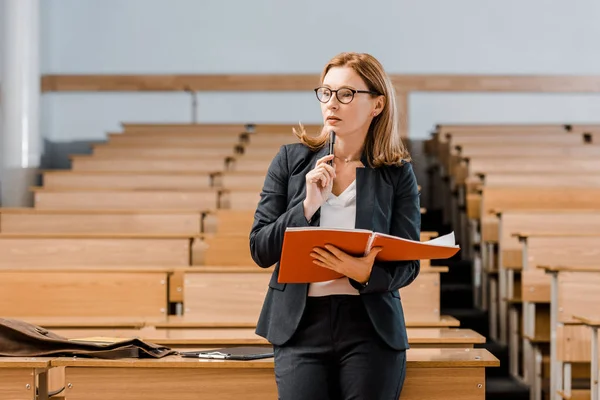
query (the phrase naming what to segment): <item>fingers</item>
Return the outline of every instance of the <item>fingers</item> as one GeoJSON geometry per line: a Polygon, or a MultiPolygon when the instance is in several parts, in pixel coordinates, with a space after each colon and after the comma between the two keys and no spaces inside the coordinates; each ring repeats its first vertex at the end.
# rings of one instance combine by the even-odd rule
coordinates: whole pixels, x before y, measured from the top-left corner
{"type": "Polygon", "coordinates": [[[332,160],[334,159],[334,155],[332,154],[325,156],[317,160],[315,167],[320,166],[318,165],[324,164],[328,165],[327,162],[332,160]]]}
{"type": "Polygon", "coordinates": [[[342,261],[350,256],[336,247],[331,245],[325,245],[325,248],[338,259],[342,261]]]}
{"type": "Polygon", "coordinates": [[[307,181],[311,183],[316,183],[320,181],[322,186],[322,187],[326,187],[332,184],[334,178],[335,180],[336,175],[335,171],[333,167],[327,164],[321,164],[307,174],[307,181]]]}
{"type": "Polygon", "coordinates": [[[370,260],[374,260],[376,257],[383,249],[382,247],[375,247],[370,250],[366,257],[370,259],[370,260]]]}
{"type": "Polygon", "coordinates": [[[314,251],[310,253],[311,257],[325,266],[329,268],[333,268],[336,264],[340,262],[340,260],[332,254],[326,250],[317,247],[312,250],[314,251]]]}

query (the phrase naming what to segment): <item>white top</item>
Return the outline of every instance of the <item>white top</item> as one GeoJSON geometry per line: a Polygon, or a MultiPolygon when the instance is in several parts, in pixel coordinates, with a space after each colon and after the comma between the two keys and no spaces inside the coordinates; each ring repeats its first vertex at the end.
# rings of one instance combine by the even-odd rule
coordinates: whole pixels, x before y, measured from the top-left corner
{"type": "MultiPolygon", "coordinates": [[[[330,194],[327,200],[321,207],[320,226],[325,227],[355,229],[356,207],[356,179],[338,196],[330,194]]],[[[313,283],[309,284],[308,296],[315,297],[338,294],[351,295],[359,295],[359,291],[351,285],[347,277],[324,282],[313,283]]]]}

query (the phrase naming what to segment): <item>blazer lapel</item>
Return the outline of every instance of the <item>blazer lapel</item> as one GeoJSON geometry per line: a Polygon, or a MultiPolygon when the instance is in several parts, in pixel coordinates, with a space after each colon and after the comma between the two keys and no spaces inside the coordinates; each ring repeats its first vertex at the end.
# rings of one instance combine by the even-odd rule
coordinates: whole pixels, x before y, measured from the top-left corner
{"type": "Polygon", "coordinates": [[[355,228],[373,230],[374,199],[375,195],[374,191],[375,187],[375,179],[376,171],[370,167],[363,161],[365,167],[357,168],[356,173],[356,209],[355,228]]]}

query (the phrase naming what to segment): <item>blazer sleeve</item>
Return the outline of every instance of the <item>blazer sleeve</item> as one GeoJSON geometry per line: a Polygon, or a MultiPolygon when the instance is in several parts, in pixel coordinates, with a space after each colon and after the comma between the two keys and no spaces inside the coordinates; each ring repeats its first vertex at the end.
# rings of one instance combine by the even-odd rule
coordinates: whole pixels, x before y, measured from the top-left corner
{"type": "Polygon", "coordinates": [[[301,202],[288,210],[288,202],[287,198],[289,171],[287,146],[282,146],[270,165],[267,172],[257,208],[255,212],[253,225],[250,234],[250,249],[253,260],[262,268],[270,267],[279,261],[281,256],[284,235],[286,227],[300,227],[309,226],[309,222],[305,219],[303,203],[301,202]]]}
{"type": "MultiPolygon", "coordinates": [[[[399,177],[395,187],[390,234],[396,236],[416,241],[420,240],[421,221],[420,206],[420,196],[415,175],[411,163],[405,163],[399,170],[399,177]]],[[[368,285],[364,286],[351,278],[350,283],[362,293],[373,293],[395,291],[414,282],[420,271],[420,259],[411,261],[387,262],[374,262],[368,285]]]]}

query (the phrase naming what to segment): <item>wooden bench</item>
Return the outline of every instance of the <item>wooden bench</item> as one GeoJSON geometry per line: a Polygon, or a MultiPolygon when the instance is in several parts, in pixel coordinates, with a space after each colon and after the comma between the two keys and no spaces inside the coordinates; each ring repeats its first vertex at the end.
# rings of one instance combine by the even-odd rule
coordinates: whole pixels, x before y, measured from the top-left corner
{"type": "MultiPolygon", "coordinates": [[[[150,133],[167,135],[174,133],[189,133],[201,135],[210,134],[233,134],[245,132],[253,134],[254,133],[273,134],[292,133],[292,129],[298,126],[294,124],[225,124],[210,124],[206,123],[178,124],[134,123],[122,123],[124,132],[128,134],[133,133],[146,134],[150,133]]],[[[319,133],[323,126],[317,124],[303,125],[308,133],[319,133]]]]}
{"type": "Polygon", "coordinates": [[[88,171],[56,170],[43,172],[43,185],[45,189],[79,188],[84,189],[117,189],[140,190],[206,190],[212,187],[211,175],[207,172],[189,171],[179,171],[175,173],[167,171],[149,171],[145,172],[127,171],[88,171]]]}
{"type": "Polygon", "coordinates": [[[522,317],[520,309],[521,305],[513,303],[509,315],[511,366],[515,372],[518,368],[518,357],[519,347],[523,348],[523,370],[526,371],[526,366],[532,365],[534,358],[538,359],[542,353],[541,346],[550,343],[551,331],[549,323],[551,311],[547,306],[551,301],[550,278],[537,266],[550,265],[563,265],[571,263],[581,266],[592,266],[597,265],[598,261],[593,249],[600,247],[600,233],[587,235],[579,232],[567,234],[519,234],[522,247],[522,266],[520,271],[516,268],[518,272],[510,271],[507,298],[520,298],[522,302],[522,317]],[[520,281],[515,275],[520,272],[520,281]],[[520,339],[522,330],[524,337],[520,339]]]}
{"type": "MultiPolygon", "coordinates": [[[[498,220],[497,213],[501,210],[553,210],[560,209],[583,210],[594,210],[600,203],[600,187],[568,187],[555,186],[551,187],[519,186],[485,186],[482,191],[481,201],[476,219],[470,221],[469,225],[471,233],[470,243],[480,243],[480,233],[484,235],[483,226],[492,225],[498,220]]],[[[475,254],[476,260],[487,260],[486,247],[484,244],[481,248],[482,254],[475,254]]],[[[501,322],[507,319],[503,309],[503,304],[500,302],[499,316],[501,322]]],[[[505,330],[501,328],[499,333],[502,344],[506,341],[505,330]]],[[[499,290],[507,286],[500,281],[499,290]]],[[[504,279],[504,275],[500,272],[499,279],[504,279]]],[[[501,298],[505,297],[504,293],[500,293],[501,298]]]]}
{"type": "MultiPolygon", "coordinates": [[[[215,323],[228,326],[241,327],[254,326],[257,320],[265,297],[272,271],[255,267],[230,266],[224,267],[207,267],[200,267],[183,269],[183,303],[185,320],[189,323],[196,323],[202,326],[209,326],[215,323]]],[[[430,267],[421,269],[421,273],[412,284],[400,290],[405,318],[416,326],[427,327],[438,327],[442,318],[440,311],[440,274],[448,271],[447,267],[430,267]]]]}
{"type": "Polygon", "coordinates": [[[176,172],[202,172],[209,173],[213,172],[224,171],[229,168],[226,158],[218,156],[208,157],[200,157],[194,156],[186,158],[178,157],[140,157],[132,156],[117,160],[109,158],[99,158],[92,155],[78,155],[76,156],[71,156],[72,167],[72,171],[87,171],[150,172],[159,171],[175,173],[176,172]]]}
{"type": "Polygon", "coordinates": [[[481,174],[502,173],[536,173],[547,174],[552,172],[563,173],[566,171],[577,171],[581,173],[596,173],[600,172],[600,162],[597,157],[591,156],[586,158],[580,157],[573,159],[562,159],[558,163],[556,159],[539,156],[510,156],[502,157],[478,156],[470,158],[467,162],[462,163],[454,175],[457,185],[464,185],[469,177],[473,177],[481,174]]]}
{"type": "MultiPolygon", "coordinates": [[[[251,361],[208,360],[204,363],[194,359],[183,359],[176,355],[157,360],[126,359],[112,360],[61,358],[52,360],[51,365],[55,367],[65,367],[65,381],[67,385],[65,400],[118,398],[124,400],[147,400],[162,399],[173,396],[180,400],[201,399],[277,399],[272,359],[251,361]],[[241,383],[232,386],[231,382],[241,383]]],[[[412,349],[407,354],[407,371],[402,398],[415,399],[445,400],[460,399],[485,399],[485,378],[486,368],[499,366],[499,361],[486,350],[480,349],[412,349]]]]}
{"type": "Polygon", "coordinates": [[[219,134],[213,135],[187,135],[163,134],[146,136],[141,134],[137,135],[118,133],[110,133],[107,138],[109,144],[133,144],[142,146],[151,144],[160,145],[195,145],[213,146],[214,145],[226,145],[235,146],[242,143],[242,139],[240,135],[223,135],[219,134]]]}
{"type": "Polygon", "coordinates": [[[231,171],[230,171],[226,172],[220,172],[212,174],[212,186],[232,190],[241,190],[248,191],[253,190],[259,193],[263,187],[266,175],[266,173],[262,172],[231,171]]]}
{"type": "Polygon", "coordinates": [[[481,236],[482,246],[482,293],[483,303],[489,311],[490,325],[490,336],[495,339],[499,338],[506,344],[507,336],[506,325],[508,314],[507,294],[509,278],[515,269],[522,267],[522,256],[521,245],[517,237],[512,236],[516,233],[540,234],[545,232],[566,233],[578,232],[587,233],[600,232],[595,222],[600,223],[600,208],[593,210],[571,210],[567,209],[541,210],[534,209],[526,210],[507,210],[501,211],[487,219],[483,219],[481,236]],[[502,317],[499,321],[499,308],[502,317]],[[497,328],[500,321],[500,334],[497,328]]]}
{"type": "Polygon", "coordinates": [[[95,268],[79,266],[75,267],[55,267],[45,266],[40,268],[28,267],[0,267],[0,315],[8,318],[16,317],[112,317],[149,318],[163,318],[167,316],[168,294],[168,277],[170,269],[154,267],[107,267],[95,268]]]}
{"type": "Polygon", "coordinates": [[[189,266],[193,261],[195,248],[201,241],[200,235],[170,234],[120,234],[116,233],[104,234],[68,234],[29,233],[25,234],[0,234],[0,268],[10,268],[35,266],[54,267],[117,266],[143,267],[156,266],[189,266]]]}
{"type": "Polygon", "coordinates": [[[48,385],[47,387],[48,372],[52,358],[46,358],[38,357],[34,358],[26,357],[0,357],[0,399],[15,400],[48,400],[48,385]]]}
{"type": "Polygon", "coordinates": [[[225,158],[233,156],[243,149],[242,145],[237,145],[233,146],[229,144],[221,145],[213,145],[209,146],[203,145],[190,146],[186,145],[173,146],[141,145],[143,146],[123,144],[117,145],[112,143],[92,144],[92,153],[95,158],[114,158],[119,159],[123,157],[129,157],[133,155],[140,157],[221,157],[225,158]]]}
{"type": "Polygon", "coordinates": [[[173,210],[88,210],[48,210],[32,208],[0,208],[0,233],[29,233],[33,234],[56,233],[108,234],[112,233],[127,234],[146,234],[150,231],[154,234],[182,234],[199,235],[202,230],[202,221],[204,213],[199,211],[173,210]]]}
{"type": "MultiPolygon", "coordinates": [[[[550,393],[561,394],[568,396],[573,394],[571,384],[573,363],[584,362],[588,363],[596,358],[597,362],[598,347],[595,348],[596,357],[592,357],[591,351],[593,331],[588,330],[581,320],[574,317],[586,313],[594,315],[595,311],[600,300],[600,293],[598,289],[600,282],[600,265],[591,266],[557,265],[538,266],[544,269],[551,277],[551,319],[550,372],[550,393]]],[[[597,365],[591,376],[598,375],[597,365]]],[[[597,379],[590,386],[597,389],[597,379]]],[[[579,391],[575,394],[580,398],[582,393],[579,391]]],[[[587,321],[593,324],[596,321],[587,321]]],[[[588,393],[586,398],[590,398],[588,393]]]]}
{"type": "Polygon", "coordinates": [[[600,317],[597,312],[593,313],[584,313],[577,315],[573,315],[573,318],[577,321],[581,322],[589,328],[590,338],[590,352],[589,358],[591,362],[590,365],[590,391],[588,392],[582,390],[579,394],[581,398],[592,399],[596,399],[600,398],[599,379],[600,381],[600,367],[599,360],[600,348],[598,340],[598,330],[600,327],[600,317]]]}
{"type": "Polygon", "coordinates": [[[98,209],[116,210],[135,209],[145,210],[160,209],[196,210],[210,210],[218,208],[219,191],[213,190],[137,190],[115,189],[85,189],[71,188],[49,189],[38,187],[33,187],[35,209],[77,209],[81,210],[98,209]]]}
{"type": "MultiPolygon", "coordinates": [[[[591,186],[598,186],[600,179],[600,171],[584,172],[572,170],[566,171],[548,171],[528,173],[520,172],[497,172],[483,173],[465,180],[465,190],[467,194],[475,194],[475,197],[479,197],[478,193],[486,186],[552,186],[559,185],[568,187],[591,186]]],[[[473,211],[476,215],[480,212],[475,205],[473,211]]]]}

